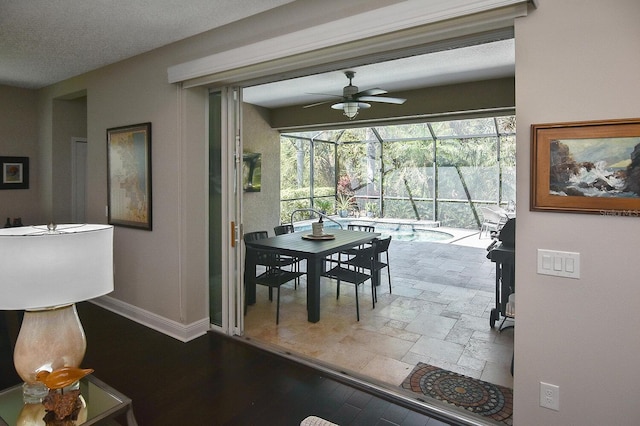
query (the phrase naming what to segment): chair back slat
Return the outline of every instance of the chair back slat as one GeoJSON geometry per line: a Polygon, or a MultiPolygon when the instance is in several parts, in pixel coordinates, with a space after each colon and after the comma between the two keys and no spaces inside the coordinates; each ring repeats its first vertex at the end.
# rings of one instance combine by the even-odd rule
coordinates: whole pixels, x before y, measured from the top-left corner
{"type": "Polygon", "coordinates": [[[375,243],[376,249],[376,254],[382,253],[388,251],[392,237],[390,235],[389,237],[382,239],[380,239],[376,240],[376,245],[375,243]]]}
{"type": "Polygon", "coordinates": [[[368,225],[354,224],[350,224],[346,226],[348,230],[353,230],[365,232],[375,232],[375,226],[368,225]]]}
{"type": "Polygon", "coordinates": [[[292,224],[284,224],[282,225],[276,226],[274,227],[274,231],[275,235],[281,235],[285,234],[292,233],[294,232],[294,228],[292,224]]]}
{"type": "Polygon", "coordinates": [[[268,232],[266,231],[256,231],[252,232],[249,232],[244,234],[243,239],[245,242],[249,241],[253,241],[261,239],[265,239],[268,238],[268,232]]]}

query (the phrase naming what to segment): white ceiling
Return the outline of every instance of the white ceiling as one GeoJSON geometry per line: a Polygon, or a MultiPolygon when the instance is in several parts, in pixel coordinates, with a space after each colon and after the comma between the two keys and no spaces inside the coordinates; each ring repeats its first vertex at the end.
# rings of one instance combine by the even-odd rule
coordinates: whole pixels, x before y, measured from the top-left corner
{"type": "Polygon", "coordinates": [[[29,88],[39,88],[157,48],[288,3],[294,0],[0,0],[0,84],[29,88]]]}
{"type": "MultiPolygon", "coordinates": [[[[515,75],[515,48],[513,38],[484,44],[449,50],[368,65],[348,68],[356,72],[353,82],[361,90],[380,88],[392,93],[412,89],[451,84],[487,79],[507,77],[515,75]]],[[[245,88],[243,92],[243,101],[269,108],[297,105],[304,105],[337,98],[321,94],[342,95],[342,88],[349,83],[342,70],[245,88]]]]}
{"type": "MultiPolygon", "coordinates": [[[[0,0],[0,84],[28,88],[40,88],[171,43],[294,1],[292,0],[0,0]]],[[[515,72],[514,41],[510,39],[486,44],[444,51],[387,62],[349,68],[357,72],[352,83],[362,90],[378,87],[391,92],[484,79],[513,76],[515,72]]],[[[296,104],[305,104],[333,99],[319,94],[340,95],[348,82],[342,70],[247,88],[244,93],[244,101],[270,108],[296,104]]]]}

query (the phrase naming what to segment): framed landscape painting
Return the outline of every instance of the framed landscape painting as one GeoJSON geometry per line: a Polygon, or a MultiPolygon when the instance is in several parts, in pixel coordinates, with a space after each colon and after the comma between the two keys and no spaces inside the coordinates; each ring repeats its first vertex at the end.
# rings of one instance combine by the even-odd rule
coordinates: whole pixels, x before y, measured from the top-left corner
{"type": "Polygon", "coordinates": [[[535,124],[531,127],[532,138],[531,149],[531,189],[530,210],[537,211],[574,212],[607,215],[640,216],[640,119],[625,119],[621,120],[592,121],[567,123],[535,124]]]}
{"type": "Polygon", "coordinates": [[[108,191],[108,224],[144,229],[152,231],[151,143],[151,123],[144,123],[129,126],[107,129],[108,191]]]}

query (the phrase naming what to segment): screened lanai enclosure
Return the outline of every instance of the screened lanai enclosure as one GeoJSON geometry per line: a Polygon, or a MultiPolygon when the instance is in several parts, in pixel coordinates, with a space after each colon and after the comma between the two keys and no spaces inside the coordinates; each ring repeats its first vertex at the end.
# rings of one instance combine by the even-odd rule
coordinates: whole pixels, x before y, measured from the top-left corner
{"type": "MultiPolygon", "coordinates": [[[[343,216],[367,216],[424,221],[431,221],[438,225],[456,228],[479,229],[482,221],[480,206],[512,207],[515,196],[515,115],[457,120],[437,121],[281,134],[281,222],[289,223],[293,210],[307,208],[343,216]]],[[[308,218],[305,214],[296,215],[296,220],[308,218]]]]}

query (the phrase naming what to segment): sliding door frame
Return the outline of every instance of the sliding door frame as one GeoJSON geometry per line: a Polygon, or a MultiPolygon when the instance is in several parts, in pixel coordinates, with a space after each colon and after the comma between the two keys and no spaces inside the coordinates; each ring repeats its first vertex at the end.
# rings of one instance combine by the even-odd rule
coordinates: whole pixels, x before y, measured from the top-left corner
{"type": "MultiPolygon", "coordinates": [[[[225,87],[213,89],[209,93],[219,93],[221,99],[219,123],[221,129],[212,129],[211,133],[219,130],[220,140],[220,176],[211,175],[213,168],[209,163],[209,194],[213,193],[211,185],[220,186],[220,224],[210,224],[209,233],[218,228],[221,234],[219,250],[211,246],[208,251],[220,251],[220,270],[210,272],[210,276],[220,276],[221,312],[221,324],[215,324],[211,321],[212,328],[229,335],[242,335],[244,327],[244,293],[243,274],[244,256],[242,244],[242,141],[241,137],[242,115],[242,89],[238,87],[225,87]]],[[[211,208],[216,203],[208,203],[211,208]]],[[[210,303],[214,303],[210,293],[210,303]]]]}

